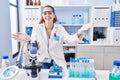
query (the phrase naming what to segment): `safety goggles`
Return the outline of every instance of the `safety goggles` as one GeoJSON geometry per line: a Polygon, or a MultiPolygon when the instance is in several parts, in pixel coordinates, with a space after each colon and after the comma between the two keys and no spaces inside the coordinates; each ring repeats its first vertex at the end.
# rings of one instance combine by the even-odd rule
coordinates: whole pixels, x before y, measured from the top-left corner
{"type": "Polygon", "coordinates": [[[53,11],[46,11],[42,12],[43,14],[44,15],[50,14],[49,15],[53,14],[53,11]]]}

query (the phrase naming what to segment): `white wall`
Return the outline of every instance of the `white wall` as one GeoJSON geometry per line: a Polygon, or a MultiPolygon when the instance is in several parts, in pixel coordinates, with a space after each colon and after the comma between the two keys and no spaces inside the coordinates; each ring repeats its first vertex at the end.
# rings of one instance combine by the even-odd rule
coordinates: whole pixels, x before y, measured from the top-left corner
{"type": "Polygon", "coordinates": [[[11,56],[12,54],[12,49],[11,38],[11,34],[10,19],[10,15],[9,4],[9,0],[1,0],[0,3],[0,61],[1,63],[1,59],[3,55],[7,55],[11,57],[9,58],[13,57],[11,56]]]}

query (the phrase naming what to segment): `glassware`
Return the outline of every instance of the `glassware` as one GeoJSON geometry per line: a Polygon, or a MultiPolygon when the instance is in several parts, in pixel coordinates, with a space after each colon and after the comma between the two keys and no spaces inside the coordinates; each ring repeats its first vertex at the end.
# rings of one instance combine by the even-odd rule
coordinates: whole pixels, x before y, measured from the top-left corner
{"type": "Polygon", "coordinates": [[[113,64],[114,66],[112,70],[109,75],[109,80],[120,80],[120,61],[118,60],[114,60],[113,64]]]}

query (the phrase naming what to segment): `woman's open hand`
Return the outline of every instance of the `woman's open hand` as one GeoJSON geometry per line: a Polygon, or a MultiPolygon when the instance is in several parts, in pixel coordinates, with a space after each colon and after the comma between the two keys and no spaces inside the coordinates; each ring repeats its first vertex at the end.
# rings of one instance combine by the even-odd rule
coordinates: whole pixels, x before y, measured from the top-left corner
{"type": "Polygon", "coordinates": [[[88,30],[88,29],[93,27],[94,25],[94,23],[87,23],[89,24],[85,24],[79,29],[82,31],[88,30]]]}
{"type": "Polygon", "coordinates": [[[21,32],[17,32],[17,33],[12,35],[12,38],[16,40],[21,42],[23,41],[27,42],[25,41],[30,41],[30,37],[26,34],[21,32]]]}
{"type": "Polygon", "coordinates": [[[85,24],[78,30],[77,34],[79,38],[82,34],[84,32],[82,31],[88,30],[88,29],[93,27],[94,25],[94,23],[87,23],[89,24],[85,24]]]}

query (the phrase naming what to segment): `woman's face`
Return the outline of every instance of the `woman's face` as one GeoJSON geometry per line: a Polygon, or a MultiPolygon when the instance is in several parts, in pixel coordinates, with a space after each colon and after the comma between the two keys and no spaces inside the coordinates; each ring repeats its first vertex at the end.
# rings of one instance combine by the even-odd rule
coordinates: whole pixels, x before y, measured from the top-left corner
{"type": "Polygon", "coordinates": [[[45,7],[43,10],[42,15],[45,22],[46,23],[52,22],[52,24],[55,17],[55,15],[53,11],[50,7],[45,7]]]}

